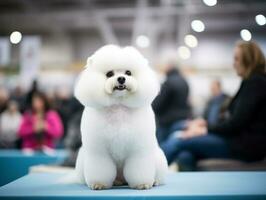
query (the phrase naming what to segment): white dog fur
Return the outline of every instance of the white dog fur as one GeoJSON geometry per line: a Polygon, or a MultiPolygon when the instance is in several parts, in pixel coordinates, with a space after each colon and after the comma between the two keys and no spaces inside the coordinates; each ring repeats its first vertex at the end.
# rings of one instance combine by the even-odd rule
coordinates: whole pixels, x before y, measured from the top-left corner
{"type": "Polygon", "coordinates": [[[131,188],[142,189],[148,189],[155,185],[162,184],[167,170],[167,162],[164,155],[157,142],[155,134],[155,123],[154,114],[150,104],[159,92],[159,84],[155,74],[149,66],[147,60],[133,47],[127,47],[123,48],[113,45],[107,45],[96,51],[92,56],[88,58],[86,68],[81,74],[75,86],[75,96],[85,107],[82,117],[81,123],[82,145],[79,152],[76,164],[76,171],[81,182],[85,183],[92,189],[105,189],[113,186],[127,183],[131,188]],[[125,81],[121,86],[118,81],[119,76],[125,81]]]}

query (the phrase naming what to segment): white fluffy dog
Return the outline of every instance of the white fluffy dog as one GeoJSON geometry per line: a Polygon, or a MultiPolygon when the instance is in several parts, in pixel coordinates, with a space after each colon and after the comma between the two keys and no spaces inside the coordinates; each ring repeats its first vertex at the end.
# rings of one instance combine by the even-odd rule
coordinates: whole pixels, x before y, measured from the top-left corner
{"type": "Polygon", "coordinates": [[[163,183],[164,177],[167,171],[167,162],[164,155],[157,142],[155,134],[155,121],[151,103],[159,91],[159,84],[155,74],[150,68],[146,59],[133,47],[127,47],[123,48],[113,45],[108,45],[101,48],[88,58],[86,68],[81,74],[75,86],[75,96],[85,107],[82,117],[81,125],[82,141],[82,147],[80,148],[76,164],[76,171],[81,182],[85,183],[92,189],[103,189],[112,187],[113,184],[118,185],[127,183],[131,188],[142,189],[148,189],[155,185],[163,183]]]}

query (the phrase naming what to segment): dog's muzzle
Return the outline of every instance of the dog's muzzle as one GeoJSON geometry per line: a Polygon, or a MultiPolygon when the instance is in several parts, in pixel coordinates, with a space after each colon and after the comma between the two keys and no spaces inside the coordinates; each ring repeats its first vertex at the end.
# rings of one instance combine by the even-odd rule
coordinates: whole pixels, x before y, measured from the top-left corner
{"type": "Polygon", "coordinates": [[[127,89],[126,85],[122,84],[119,85],[114,87],[114,90],[120,90],[121,91],[127,89]]]}
{"type": "Polygon", "coordinates": [[[115,85],[116,86],[112,89],[114,90],[118,90],[120,91],[124,90],[128,90],[128,89],[125,83],[126,82],[126,78],[122,76],[119,76],[117,79],[117,83],[119,84],[115,85]]]}

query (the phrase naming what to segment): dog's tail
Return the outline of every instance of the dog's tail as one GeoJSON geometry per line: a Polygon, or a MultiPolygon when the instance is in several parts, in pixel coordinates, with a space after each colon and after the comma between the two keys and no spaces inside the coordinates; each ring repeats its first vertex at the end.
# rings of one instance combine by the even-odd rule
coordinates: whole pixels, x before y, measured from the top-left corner
{"type": "Polygon", "coordinates": [[[65,174],[61,177],[58,179],[57,183],[62,184],[82,184],[84,183],[79,177],[76,171],[72,171],[70,172],[69,172],[65,174]]]}

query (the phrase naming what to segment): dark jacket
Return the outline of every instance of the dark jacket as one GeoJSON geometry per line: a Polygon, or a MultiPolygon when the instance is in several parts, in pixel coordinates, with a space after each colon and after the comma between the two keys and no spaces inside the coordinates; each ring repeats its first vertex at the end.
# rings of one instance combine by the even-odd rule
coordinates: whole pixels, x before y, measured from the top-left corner
{"type": "Polygon", "coordinates": [[[215,125],[220,122],[224,119],[223,116],[223,110],[224,106],[228,105],[228,101],[229,103],[230,98],[227,94],[221,93],[220,95],[213,97],[209,100],[205,109],[203,117],[207,120],[208,124],[213,125],[215,125]]]}
{"type": "Polygon", "coordinates": [[[153,107],[156,117],[158,123],[162,126],[169,126],[175,122],[181,120],[187,119],[190,115],[190,107],[188,104],[189,87],[186,81],[177,70],[174,69],[168,72],[166,80],[161,87],[161,89],[160,93],[156,98],[153,103],[153,107]]]}
{"type": "Polygon", "coordinates": [[[68,156],[64,161],[62,164],[63,166],[74,167],[75,167],[75,163],[77,158],[79,148],[80,148],[82,144],[81,139],[80,124],[81,122],[82,112],[75,112],[75,113],[69,121],[68,128],[68,133],[64,141],[65,146],[69,152],[68,156]]]}
{"type": "Polygon", "coordinates": [[[264,75],[252,74],[247,80],[243,80],[239,90],[233,99],[229,107],[229,118],[223,122],[217,125],[208,127],[209,132],[220,135],[224,137],[229,140],[230,147],[234,156],[238,158],[243,159],[249,161],[263,159],[266,155],[266,76],[264,75]]]}

